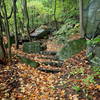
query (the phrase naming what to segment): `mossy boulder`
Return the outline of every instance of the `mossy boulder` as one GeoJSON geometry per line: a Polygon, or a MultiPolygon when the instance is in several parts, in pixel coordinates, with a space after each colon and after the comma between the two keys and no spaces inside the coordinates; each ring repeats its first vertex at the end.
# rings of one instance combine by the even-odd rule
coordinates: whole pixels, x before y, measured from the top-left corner
{"type": "Polygon", "coordinates": [[[44,47],[46,46],[41,45],[43,44],[39,42],[25,42],[23,45],[23,51],[27,53],[38,53],[46,48],[44,47]]]}
{"type": "Polygon", "coordinates": [[[62,60],[67,59],[76,54],[77,53],[78,53],[84,49],[86,48],[86,40],[82,38],[81,38],[77,40],[68,41],[70,42],[66,43],[66,44],[57,54],[58,57],[62,60]]]}
{"type": "Polygon", "coordinates": [[[21,62],[31,66],[32,67],[37,68],[40,64],[37,62],[29,59],[25,57],[17,56],[20,60],[21,62]]]}

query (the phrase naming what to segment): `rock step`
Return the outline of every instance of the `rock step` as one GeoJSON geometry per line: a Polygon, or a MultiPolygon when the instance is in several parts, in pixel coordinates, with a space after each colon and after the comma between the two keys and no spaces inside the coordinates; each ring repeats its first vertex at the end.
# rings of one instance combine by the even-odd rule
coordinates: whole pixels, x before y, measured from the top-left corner
{"type": "Polygon", "coordinates": [[[40,62],[43,64],[52,66],[59,67],[60,67],[64,64],[61,62],[40,62]]]}
{"type": "Polygon", "coordinates": [[[40,67],[36,69],[38,69],[38,70],[48,73],[57,74],[55,73],[62,72],[58,69],[48,69],[40,67]]]}
{"type": "Polygon", "coordinates": [[[36,54],[47,55],[48,55],[54,56],[58,53],[54,51],[50,52],[52,51],[42,51],[38,53],[34,53],[36,54]]]}
{"type": "Polygon", "coordinates": [[[47,59],[54,61],[64,62],[62,61],[64,60],[60,60],[58,57],[54,56],[55,57],[51,56],[46,56],[44,57],[38,57],[38,59],[45,59],[49,60],[47,59]]]}

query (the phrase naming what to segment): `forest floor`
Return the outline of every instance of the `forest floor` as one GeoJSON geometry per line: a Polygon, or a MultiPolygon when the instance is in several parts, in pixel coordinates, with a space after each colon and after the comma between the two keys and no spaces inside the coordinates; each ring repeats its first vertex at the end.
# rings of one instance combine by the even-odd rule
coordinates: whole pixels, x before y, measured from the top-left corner
{"type": "MultiPolygon", "coordinates": [[[[97,74],[93,71],[92,70],[86,59],[85,50],[68,59],[63,62],[62,66],[48,65],[43,64],[42,62],[47,61],[53,60],[53,62],[60,62],[62,61],[57,61],[53,59],[46,59],[48,56],[48,58],[52,58],[55,56],[53,55],[32,54],[29,54],[25,53],[20,49],[23,47],[20,47],[17,51],[13,45],[12,50],[13,54],[18,54],[26,57],[34,61],[36,61],[40,63],[39,69],[40,68],[42,68],[50,70],[56,70],[60,71],[56,73],[44,72],[37,69],[39,68],[34,68],[30,66],[20,62],[18,58],[15,55],[12,59],[11,63],[9,63],[5,66],[0,67],[0,100],[100,100],[100,82],[99,75],[97,74]]],[[[47,51],[56,51],[56,52],[63,46],[61,45],[56,44],[54,40],[44,40],[44,44],[45,42],[47,45],[47,51]]]]}

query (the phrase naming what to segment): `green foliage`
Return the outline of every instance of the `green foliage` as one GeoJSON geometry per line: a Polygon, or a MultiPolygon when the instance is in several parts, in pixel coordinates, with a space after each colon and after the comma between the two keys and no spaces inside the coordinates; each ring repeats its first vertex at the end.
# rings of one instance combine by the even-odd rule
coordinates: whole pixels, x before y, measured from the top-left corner
{"type": "Polygon", "coordinates": [[[95,84],[96,83],[94,79],[94,75],[88,75],[86,79],[83,79],[84,85],[85,83],[88,87],[91,83],[95,84]]]}
{"type": "Polygon", "coordinates": [[[100,66],[100,57],[96,57],[100,55],[97,55],[91,59],[92,65],[93,66],[97,67],[100,66]]]}
{"type": "Polygon", "coordinates": [[[94,76],[95,76],[99,75],[98,77],[100,78],[100,70],[100,66],[92,66],[91,68],[93,72],[95,72],[94,76]]]}
{"type": "Polygon", "coordinates": [[[99,50],[100,52],[100,46],[99,48],[100,42],[100,37],[99,36],[90,40],[87,40],[87,45],[89,49],[87,55],[87,56],[92,63],[93,66],[100,66],[100,55],[99,57],[100,53],[99,50]]]}
{"type": "Polygon", "coordinates": [[[84,68],[76,68],[71,70],[70,75],[73,75],[84,74],[84,68]]]}
{"type": "Polygon", "coordinates": [[[94,45],[98,43],[100,43],[100,37],[97,37],[90,40],[87,40],[87,45],[94,45]]]}
{"type": "Polygon", "coordinates": [[[95,44],[100,43],[100,36],[99,38],[97,37],[98,38],[94,38],[92,42],[94,43],[92,44],[95,44]]]}
{"type": "Polygon", "coordinates": [[[98,72],[100,75],[100,66],[93,66],[92,69],[94,72],[98,72]]]}
{"type": "Polygon", "coordinates": [[[78,86],[74,86],[71,88],[77,92],[80,92],[81,90],[82,89],[78,86]]]}
{"type": "Polygon", "coordinates": [[[28,3],[28,7],[32,7],[36,9],[38,12],[39,14],[41,11],[41,14],[45,14],[46,12],[42,3],[37,1],[31,1],[29,2],[28,3]]]}
{"type": "Polygon", "coordinates": [[[58,41],[64,43],[62,42],[66,43],[68,41],[69,37],[69,35],[79,33],[79,26],[80,28],[78,21],[74,19],[67,19],[65,23],[67,23],[63,25],[58,31],[54,33],[55,37],[56,37],[60,40],[58,41]]]}
{"type": "MultiPolygon", "coordinates": [[[[27,0],[28,6],[28,12],[30,20],[30,28],[37,27],[43,24],[52,23],[54,20],[54,9],[55,1],[53,0],[27,0]]],[[[58,22],[63,22],[67,23],[69,21],[65,21],[69,18],[76,18],[77,15],[78,17],[78,5],[77,7],[78,3],[77,0],[63,0],[65,1],[56,0],[56,18],[58,22]]],[[[18,27],[20,27],[19,19],[20,20],[23,22],[24,20],[24,24],[26,22],[23,15],[22,8],[22,4],[21,0],[17,0],[17,15],[18,27]]],[[[12,1],[10,0],[6,0],[7,9],[8,15],[9,15],[11,11],[12,1]]],[[[13,15],[12,18],[9,20],[10,24],[10,30],[14,32],[13,29],[14,29],[13,25],[14,27],[13,23],[14,25],[13,20],[13,15]]],[[[71,31],[72,31],[72,34],[74,30],[75,32],[75,29],[74,29],[67,33],[71,33],[71,31]]],[[[25,26],[25,24],[22,25],[25,26]]]]}

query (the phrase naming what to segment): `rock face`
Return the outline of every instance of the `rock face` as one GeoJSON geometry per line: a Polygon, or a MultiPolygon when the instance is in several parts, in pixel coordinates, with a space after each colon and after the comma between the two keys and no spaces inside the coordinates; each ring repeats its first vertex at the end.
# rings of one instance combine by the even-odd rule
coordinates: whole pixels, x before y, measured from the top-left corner
{"type": "Polygon", "coordinates": [[[40,39],[41,39],[45,37],[49,37],[48,36],[50,33],[51,32],[50,29],[49,29],[45,27],[40,27],[38,28],[29,35],[33,38],[40,39]]]}
{"type": "Polygon", "coordinates": [[[38,53],[46,48],[46,47],[41,44],[43,43],[37,42],[25,42],[23,45],[23,51],[27,53],[38,53]]]}
{"type": "Polygon", "coordinates": [[[88,59],[92,64],[94,66],[100,66],[100,4],[100,0],[88,0],[88,2],[87,2],[84,0],[82,1],[84,2],[83,9],[83,21],[84,27],[85,37],[89,39],[91,43],[92,44],[87,45],[87,55],[88,59]],[[99,37],[96,41],[93,41],[98,37],[99,37]],[[93,43],[97,41],[98,41],[98,43],[93,43]]]}
{"type": "MultiPolygon", "coordinates": [[[[84,23],[83,21],[84,24],[84,30],[86,34],[86,37],[90,39],[96,36],[96,35],[100,35],[100,0],[88,0],[88,2],[86,3],[84,3],[83,16],[84,21],[83,19],[84,23]]],[[[85,1],[86,0],[82,1],[85,2],[85,1]]]]}
{"type": "Polygon", "coordinates": [[[77,40],[70,41],[67,43],[66,44],[61,50],[61,51],[57,53],[57,56],[62,60],[67,59],[74,55],[74,54],[78,53],[84,49],[86,48],[86,40],[82,38],[81,38],[77,40]]]}

